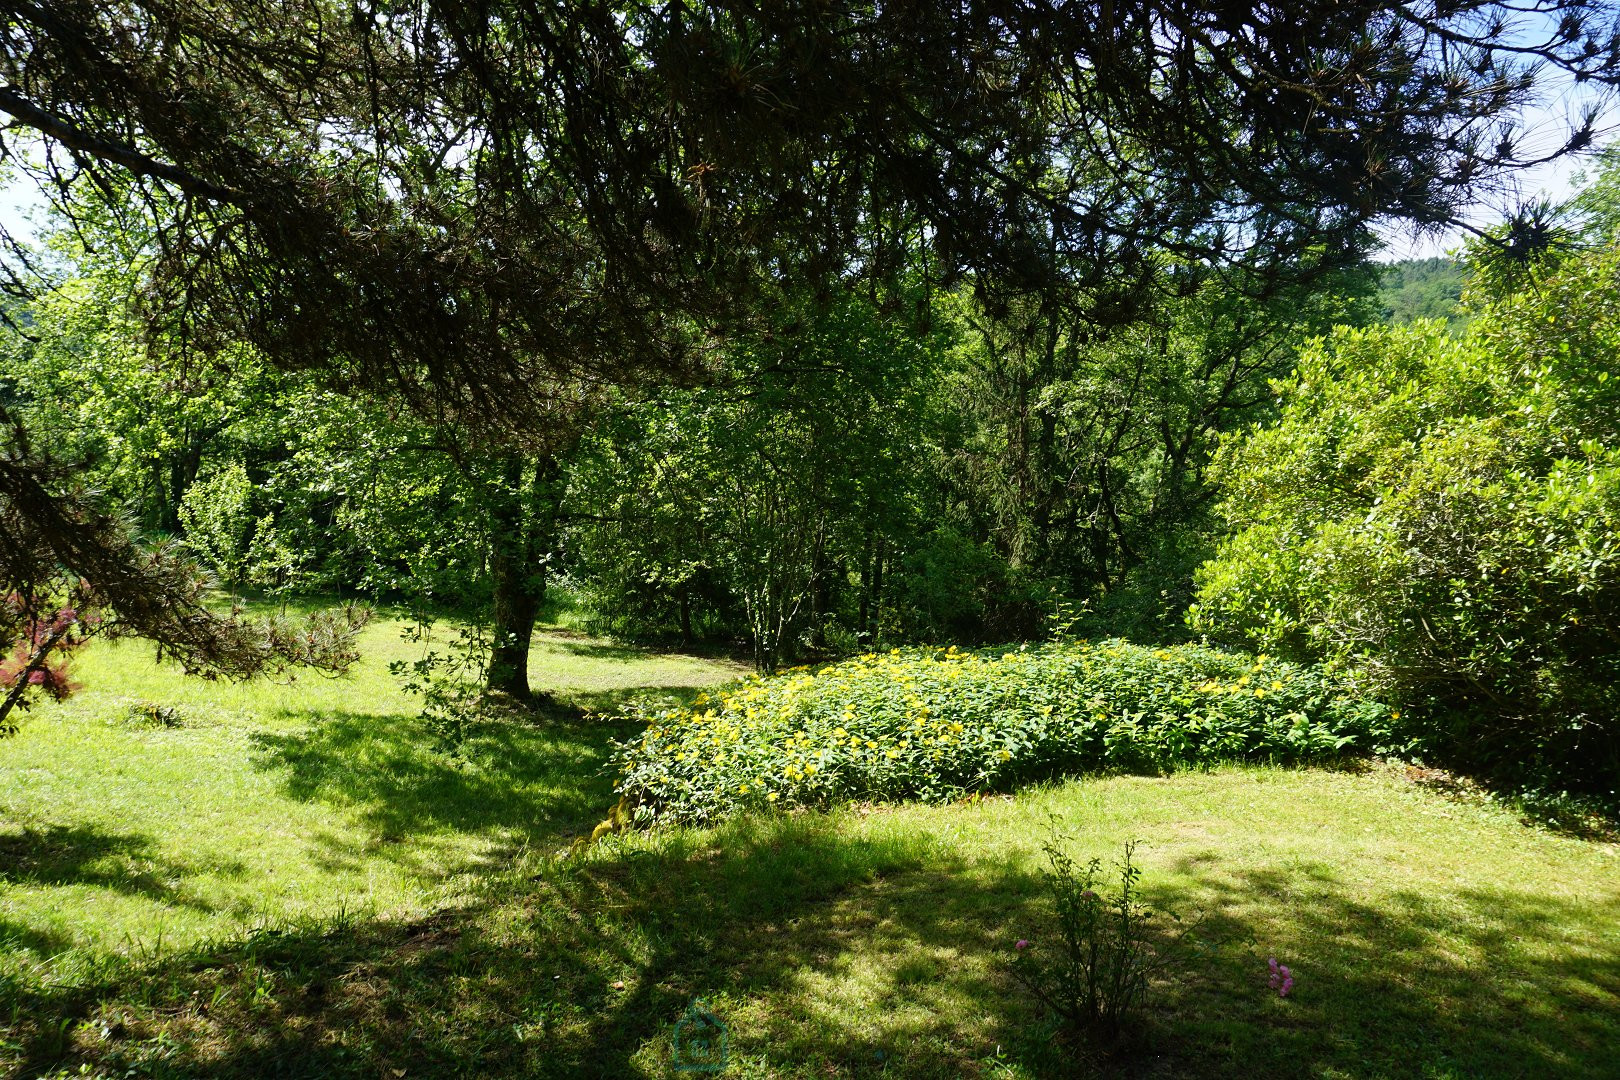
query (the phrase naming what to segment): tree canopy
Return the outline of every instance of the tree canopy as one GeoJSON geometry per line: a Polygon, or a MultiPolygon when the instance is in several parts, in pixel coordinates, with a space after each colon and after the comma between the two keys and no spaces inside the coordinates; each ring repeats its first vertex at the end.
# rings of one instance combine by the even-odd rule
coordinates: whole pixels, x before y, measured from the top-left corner
{"type": "MultiPolygon", "coordinates": [[[[173,353],[214,359],[244,345],[279,369],[304,370],[349,393],[390,396],[468,440],[492,435],[539,452],[569,440],[587,404],[642,378],[693,380],[712,372],[720,340],[745,336],[786,290],[824,302],[858,283],[893,305],[907,284],[968,285],[992,316],[1029,304],[1064,312],[1079,330],[1125,325],[1216,274],[1241,291],[1268,296],[1361,259],[1381,218],[1437,228],[1529,160],[1518,119],[1547,77],[1612,84],[1620,67],[1613,7],[1591,0],[1551,0],[1521,8],[1479,2],[1198,4],[1162,0],[1089,6],[980,0],[947,7],[919,4],[586,3],[270,0],[0,2],[2,154],[41,181],[69,222],[110,215],[150,249],[143,313],[173,353]]],[[[80,548],[102,533],[79,524],[48,449],[15,424],[0,465],[6,510],[37,531],[38,549],[85,578],[112,568],[80,548]]],[[[1581,150],[1593,139],[1593,113],[1576,122],[1558,153],[1581,150]]],[[[13,242],[9,285],[25,292],[30,274],[13,242]]]]}
{"type": "MultiPolygon", "coordinates": [[[[432,413],[517,418],[533,429],[597,381],[702,364],[694,329],[746,316],[744,299],[781,281],[825,286],[851,274],[881,276],[917,266],[946,280],[970,273],[983,289],[1075,283],[1095,319],[1129,319],[1166,275],[1165,253],[1198,265],[1263,264],[1277,276],[1346,261],[1367,249],[1369,223],[1387,215],[1442,226],[1478,191],[1524,163],[1514,121],[1548,67],[1579,79],[1612,80],[1619,60],[1607,5],[1557,0],[1524,11],[1486,3],[1218,5],[1154,1],[1089,8],[983,0],[958,6],[390,2],[61,2],[0,5],[7,44],[0,106],[14,118],[4,149],[44,139],[43,173],[68,211],[97,194],[155,222],[160,308],[197,333],[247,338],[279,364],[315,367],[354,387],[392,386],[432,413]]],[[[1590,142],[1590,122],[1571,130],[1566,151],[1590,142]]]]}

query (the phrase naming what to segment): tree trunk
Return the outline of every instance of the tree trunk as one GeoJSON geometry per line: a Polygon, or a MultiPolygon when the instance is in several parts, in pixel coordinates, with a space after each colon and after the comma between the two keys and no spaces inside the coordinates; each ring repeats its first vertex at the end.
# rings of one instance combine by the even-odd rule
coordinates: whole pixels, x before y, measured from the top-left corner
{"type": "Polygon", "coordinates": [[[870,646],[871,618],[871,609],[873,596],[874,550],[874,532],[869,524],[866,530],[860,573],[861,583],[857,621],[857,639],[864,646],[870,646]]]}
{"type": "Polygon", "coordinates": [[[690,581],[682,583],[679,600],[679,624],[681,635],[681,644],[683,649],[692,649],[696,644],[692,626],[692,602],[690,581]]]}
{"type": "Polygon", "coordinates": [[[528,683],[528,667],[532,635],[547,589],[547,565],[555,547],[560,496],[560,467],[554,457],[542,456],[534,462],[528,492],[521,491],[526,462],[514,455],[505,462],[502,486],[491,505],[492,640],[486,679],[487,691],[504,694],[524,704],[534,704],[547,696],[534,694],[528,683]]]}
{"type": "Polygon", "coordinates": [[[825,549],[825,534],[818,535],[812,554],[810,574],[811,640],[813,649],[822,650],[826,648],[826,620],[832,608],[832,575],[825,549]]]}
{"type": "Polygon", "coordinates": [[[880,536],[876,542],[872,560],[872,573],[870,587],[868,591],[869,605],[869,637],[866,644],[869,649],[875,648],[882,630],[882,608],[886,544],[880,536]]]}

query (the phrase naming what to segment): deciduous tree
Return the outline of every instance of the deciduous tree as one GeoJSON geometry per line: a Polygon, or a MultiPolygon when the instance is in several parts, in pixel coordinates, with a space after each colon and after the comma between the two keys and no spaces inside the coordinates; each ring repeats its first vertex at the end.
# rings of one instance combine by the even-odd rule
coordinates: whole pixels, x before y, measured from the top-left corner
{"type": "MultiPolygon", "coordinates": [[[[490,429],[531,450],[569,435],[579,407],[628,379],[701,376],[715,333],[739,334],[783,282],[812,296],[906,272],[973,286],[995,312],[1016,295],[1061,283],[1064,300],[1097,324],[1130,323],[1177,284],[1170,263],[1216,273],[1235,265],[1260,292],[1355,261],[1382,216],[1440,227],[1476,193],[1526,163],[1513,116],[1533,96],[1537,71],[1607,84],[1620,66],[1611,6],[1601,0],[1551,0],[1520,8],[1481,2],[1224,4],[1169,0],[1083,5],[974,0],[963,4],[539,3],[534,0],[292,0],[6,0],[0,4],[0,108],[15,121],[0,134],[0,150],[15,160],[37,151],[40,175],[68,215],[95,201],[145,221],[158,256],[149,312],[191,349],[246,341],[279,367],[305,369],[350,392],[395,394],[428,419],[490,429]]],[[[52,534],[74,520],[68,504],[13,504],[56,549],[90,542],[52,534]]],[[[6,490],[26,486],[29,465],[0,460],[6,490]]],[[[1579,121],[1561,150],[1585,147],[1592,125],[1579,121]]]]}

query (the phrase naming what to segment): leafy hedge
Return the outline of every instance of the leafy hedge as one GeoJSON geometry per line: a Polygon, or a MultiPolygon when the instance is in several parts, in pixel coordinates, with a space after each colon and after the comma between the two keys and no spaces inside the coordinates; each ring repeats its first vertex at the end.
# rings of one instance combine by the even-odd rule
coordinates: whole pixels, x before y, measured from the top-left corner
{"type": "Polygon", "coordinates": [[[1355,697],[1323,670],[1190,645],[1155,650],[1116,641],[1030,646],[1015,651],[901,650],[865,656],[813,670],[750,677],[712,697],[700,696],[691,708],[646,712],[647,731],[617,749],[618,787],[640,817],[702,822],[754,805],[819,806],[850,799],[940,799],[1064,773],[1095,770],[1160,771],[1232,760],[1301,761],[1324,759],[1350,749],[1365,750],[1390,714],[1382,705],[1355,697]]]}

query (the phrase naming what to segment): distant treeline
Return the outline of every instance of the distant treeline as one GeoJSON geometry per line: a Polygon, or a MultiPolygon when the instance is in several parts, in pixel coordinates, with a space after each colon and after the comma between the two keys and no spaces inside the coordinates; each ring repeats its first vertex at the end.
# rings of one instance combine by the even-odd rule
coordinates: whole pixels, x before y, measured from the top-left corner
{"type": "Polygon", "coordinates": [[[1376,299],[1385,321],[1398,325],[1406,325],[1420,319],[1438,318],[1452,320],[1458,319],[1458,308],[1468,272],[1465,263],[1447,256],[1388,263],[1383,268],[1376,299]]]}

